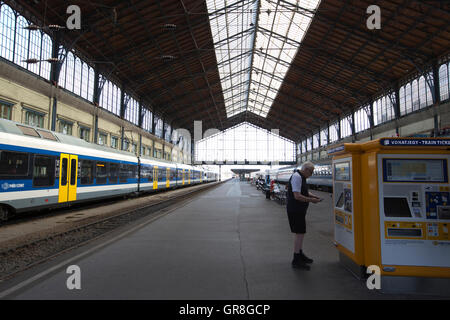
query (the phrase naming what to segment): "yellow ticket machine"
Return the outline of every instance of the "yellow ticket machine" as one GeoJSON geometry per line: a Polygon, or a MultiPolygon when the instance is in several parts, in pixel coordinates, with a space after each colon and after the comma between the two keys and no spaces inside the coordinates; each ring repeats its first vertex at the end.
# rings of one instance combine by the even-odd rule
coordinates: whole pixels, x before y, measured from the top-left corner
{"type": "Polygon", "coordinates": [[[363,233],[363,224],[361,206],[361,154],[360,146],[356,144],[345,144],[327,151],[334,155],[332,164],[333,172],[333,203],[335,243],[340,253],[340,260],[345,265],[358,277],[362,277],[364,262],[363,233]]]}
{"type": "Polygon", "coordinates": [[[450,185],[449,180],[450,138],[382,138],[364,143],[344,144],[327,151],[333,156],[333,191],[335,226],[335,240],[342,261],[353,264],[355,270],[362,270],[370,265],[379,266],[383,285],[391,285],[401,291],[400,283],[410,291],[414,291],[413,286],[418,283],[423,287],[423,278],[440,279],[433,284],[445,283],[449,287],[450,275],[450,185]]]}

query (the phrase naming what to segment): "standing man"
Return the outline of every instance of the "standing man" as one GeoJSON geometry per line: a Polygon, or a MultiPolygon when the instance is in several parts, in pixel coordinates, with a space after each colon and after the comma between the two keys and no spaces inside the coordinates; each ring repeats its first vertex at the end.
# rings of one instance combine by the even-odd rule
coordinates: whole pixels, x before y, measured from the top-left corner
{"type": "Polygon", "coordinates": [[[305,218],[309,202],[316,203],[323,201],[319,197],[309,192],[306,180],[308,178],[313,174],[314,168],[314,164],[310,162],[305,162],[302,165],[300,170],[295,170],[288,183],[287,202],[287,211],[291,232],[295,234],[294,249],[294,258],[292,262],[293,267],[307,270],[311,270],[309,264],[313,262],[313,260],[307,257],[302,250],[304,236],[306,232],[306,223],[305,218]]]}

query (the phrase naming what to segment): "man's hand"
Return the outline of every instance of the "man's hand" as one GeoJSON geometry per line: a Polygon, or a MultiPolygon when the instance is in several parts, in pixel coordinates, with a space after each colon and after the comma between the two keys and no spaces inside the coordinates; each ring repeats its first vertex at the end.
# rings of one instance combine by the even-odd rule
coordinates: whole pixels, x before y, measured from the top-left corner
{"type": "Polygon", "coordinates": [[[310,197],[311,201],[310,199],[310,202],[315,203],[321,202],[322,200],[322,199],[315,197],[310,197]]]}

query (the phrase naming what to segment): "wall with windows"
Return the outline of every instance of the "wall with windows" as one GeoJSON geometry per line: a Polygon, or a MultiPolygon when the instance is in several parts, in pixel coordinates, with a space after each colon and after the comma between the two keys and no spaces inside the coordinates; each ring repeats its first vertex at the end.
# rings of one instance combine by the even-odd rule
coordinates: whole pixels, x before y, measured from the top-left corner
{"type": "Polygon", "coordinates": [[[401,81],[397,92],[393,89],[384,94],[373,98],[372,103],[361,106],[351,114],[342,115],[340,121],[332,123],[329,127],[322,128],[303,140],[298,144],[298,158],[300,162],[307,160],[318,160],[327,159],[326,149],[330,144],[346,142],[361,142],[383,137],[419,135],[424,136],[433,136],[435,128],[435,115],[437,119],[438,129],[450,128],[450,56],[437,61],[437,71],[433,73],[432,68],[425,68],[425,73],[413,75],[401,81]],[[438,87],[438,96],[433,98],[435,83],[438,87]],[[373,112],[373,127],[370,127],[369,115],[373,112]],[[396,117],[395,108],[398,104],[398,117],[396,117]],[[354,121],[354,133],[352,129],[352,121],[354,121]],[[329,136],[329,141],[327,141],[327,132],[329,136]],[[340,128],[340,137],[337,135],[340,128]],[[435,106],[432,101],[436,101],[435,106]]]}
{"type": "Polygon", "coordinates": [[[170,132],[163,138],[163,127],[171,128],[158,117],[155,129],[156,136],[152,134],[154,116],[145,104],[142,116],[142,124],[139,129],[139,97],[134,96],[104,75],[95,73],[95,66],[85,57],[78,56],[76,52],[67,50],[63,45],[58,48],[58,58],[61,62],[57,89],[49,83],[52,64],[44,60],[51,58],[54,44],[51,36],[40,30],[28,30],[24,28],[32,24],[20,14],[0,0],[0,117],[51,129],[52,123],[53,97],[57,97],[57,109],[55,130],[93,142],[119,149],[126,149],[130,152],[137,153],[141,152],[150,156],[155,156],[171,160],[172,146],[169,142],[170,132]],[[94,97],[95,77],[102,88],[98,100],[94,97]],[[98,134],[95,138],[95,114],[98,114],[98,134]],[[122,100],[126,105],[125,114],[121,114],[122,100]],[[145,137],[143,144],[139,146],[140,136],[145,137]],[[154,141],[159,141],[155,152],[154,141]],[[98,101],[98,107],[94,107],[94,101],[98,101]],[[122,145],[122,131],[125,139],[122,145]],[[167,144],[164,150],[161,143],[167,144]]]}
{"type": "Polygon", "coordinates": [[[9,120],[27,123],[26,120],[33,121],[38,121],[42,127],[48,129],[49,127],[49,117],[48,117],[51,99],[43,94],[40,94],[34,91],[21,86],[7,79],[0,77],[0,102],[5,106],[9,106],[3,108],[10,110],[4,115],[10,117],[9,120]],[[32,111],[43,116],[41,121],[38,117],[32,115],[32,111]],[[28,112],[24,111],[28,109],[28,112]]]}

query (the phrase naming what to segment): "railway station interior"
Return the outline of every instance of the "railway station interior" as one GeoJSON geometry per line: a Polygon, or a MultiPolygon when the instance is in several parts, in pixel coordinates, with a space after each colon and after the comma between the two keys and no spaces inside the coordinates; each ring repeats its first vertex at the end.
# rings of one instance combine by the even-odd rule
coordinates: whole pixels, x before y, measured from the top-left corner
{"type": "MultiPolygon", "coordinates": [[[[271,301],[326,300],[450,300],[450,5],[449,1],[410,0],[106,0],[102,1],[0,0],[0,300],[169,300],[267,302],[253,308],[215,309],[215,315],[263,315],[271,301]]],[[[191,311],[198,316],[206,310],[200,308],[191,311]]],[[[190,310],[177,308],[179,317],[190,310]]]]}

